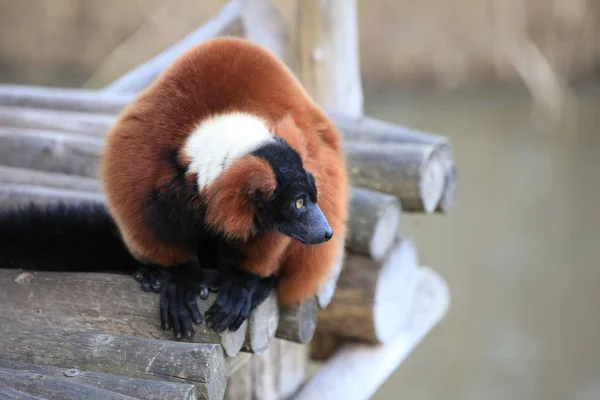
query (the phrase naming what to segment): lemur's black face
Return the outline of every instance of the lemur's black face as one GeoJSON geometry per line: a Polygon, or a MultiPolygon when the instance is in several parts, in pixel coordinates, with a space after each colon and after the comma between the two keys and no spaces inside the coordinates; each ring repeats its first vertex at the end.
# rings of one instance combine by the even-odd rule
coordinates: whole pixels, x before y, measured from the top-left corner
{"type": "Polygon", "coordinates": [[[333,235],[333,231],[326,218],[317,203],[317,190],[314,183],[314,179],[310,173],[306,172],[304,177],[299,177],[282,190],[274,200],[270,212],[270,220],[272,228],[301,242],[310,245],[322,243],[328,241],[333,235]]]}
{"type": "Polygon", "coordinates": [[[303,168],[300,156],[284,143],[259,154],[270,163],[274,170],[277,180],[277,187],[274,198],[261,206],[260,216],[261,226],[266,229],[276,230],[288,236],[305,244],[312,245],[323,243],[331,239],[334,232],[317,202],[317,190],[313,175],[303,168]]]}

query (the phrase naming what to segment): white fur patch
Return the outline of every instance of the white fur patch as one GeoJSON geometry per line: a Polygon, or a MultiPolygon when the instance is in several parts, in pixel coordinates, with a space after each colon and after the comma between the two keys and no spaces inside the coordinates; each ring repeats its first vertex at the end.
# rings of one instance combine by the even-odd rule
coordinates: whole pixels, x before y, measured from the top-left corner
{"type": "Polygon", "coordinates": [[[215,116],[202,122],[189,136],[184,146],[184,152],[191,161],[188,170],[197,174],[198,184],[200,189],[207,186],[217,178],[228,167],[237,159],[250,153],[262,146],[274,140],[265,122],[256,116],[243,113],[230,113],[215,116]]]}

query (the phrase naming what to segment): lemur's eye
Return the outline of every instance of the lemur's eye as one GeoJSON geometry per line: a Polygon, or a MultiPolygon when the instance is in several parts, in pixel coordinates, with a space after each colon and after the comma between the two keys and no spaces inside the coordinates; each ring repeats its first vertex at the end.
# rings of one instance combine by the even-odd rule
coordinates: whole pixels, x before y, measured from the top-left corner
{"type": "Polygon", "coordinates": [[[301,199],[296,200],[295,205],[296,209],[301,209],[304,205],[304,199],[300,198],[301,199]]]}

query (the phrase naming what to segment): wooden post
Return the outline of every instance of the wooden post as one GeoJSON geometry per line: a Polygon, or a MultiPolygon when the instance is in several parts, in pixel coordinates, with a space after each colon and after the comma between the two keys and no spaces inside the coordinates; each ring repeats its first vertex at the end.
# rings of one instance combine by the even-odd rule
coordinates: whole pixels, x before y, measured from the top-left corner
{"type": "Polygon", "coordinates": [[[357,17],[357,0],[302,0],[298,2],[297,19],[297,31],[296,35],[299,65],[299,77],[302,83],[314,100],[327,109],[337,110],[351,117],[359,118],[363,113],[363,95],[360,71],[359,43],[357,17]]]}
{"type": "MultiPolygon", "coordinates": [[[[360,74],[360,62],[358,46],[357,7],[356,0],[303,0],[297,2],[297,20],[295,38],[297,53],[299,79],[312,98],[323,107],[337,111],[351,117],[358,118],[363,115],[363,95],[360,74]]],[[[336,266],[332,269],[327,280],[319,290],[317,297],[319,306],[323,308],[328,305],[335,291],[335,286],[341,270],[345,251],[341,248],[336,266]]]]}

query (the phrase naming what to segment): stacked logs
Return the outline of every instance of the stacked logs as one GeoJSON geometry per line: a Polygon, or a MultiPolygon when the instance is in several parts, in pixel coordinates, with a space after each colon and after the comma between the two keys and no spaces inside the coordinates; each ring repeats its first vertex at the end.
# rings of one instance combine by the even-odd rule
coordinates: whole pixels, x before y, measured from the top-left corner
{"type": "MultiPolygon", "coordinates": [[[[325,307],[312,300],[295,307],[279,309],[275,298],[268,299],[237,332],[217,335],[200,325],[193,342],[220,344],[223,359],[235,359],[240,351],[263,355],[251,362],[256,364],[273,358],[273,354],[287,342],[309,343],[316,331],[318,340],[313,341],[313,357],[324,358],[323,343],[340,344],[339,337],[382,343],[395,338],[401,330],[410,306],[411,294],[418,275],[418,260],[412,239],[397,236],[402,212],[445,212],[452,200],[455,184],[455,173],[450,146],[444,138],[420,133],[372,119],[353,120],[329,113],[343,134],[352,189],[344,268],[331,303],[325,307]],[[286,339],[277,345],[269,346],[273,338],[286,339]]],[[[46,204],[56,202],[104,202],[97,170],[103,144],[103,135],[115,120],[117,112],[131,101],[131,95],[101,94],[93,91],[0,85],[0,208],[12,207],[30,201],[46,204]]],[[[159,339],[167,339],[168,334],[160,329],[157,318],[157,296],[132,290],[132,284],[127,277],[104,275],[37,273],[28,283],[27,293],[34,293],[37,313],[27,313],[33,307],[16,282],[13,271],[0,271],[0,285],[16,286],[1,297],[4,304],[12,305],[1,309],[0,316],[8,321],[18,316],[32,326],[62,326],[61,321],[69,320],[68,330],[80,332],[92,328],[102,333],[159,339]]],[[[197,384],[195,388],[203,393],[220,393],[221,388],[209,389],[197,384]]],[[[240,366],[237,376],[243,374],[249,367],[240,366]]],[[[210,299],[201,306],[206,309],[211,303],[210,299]]],[[[8,356],[0,351],[0,359],[8,356]]]]}

